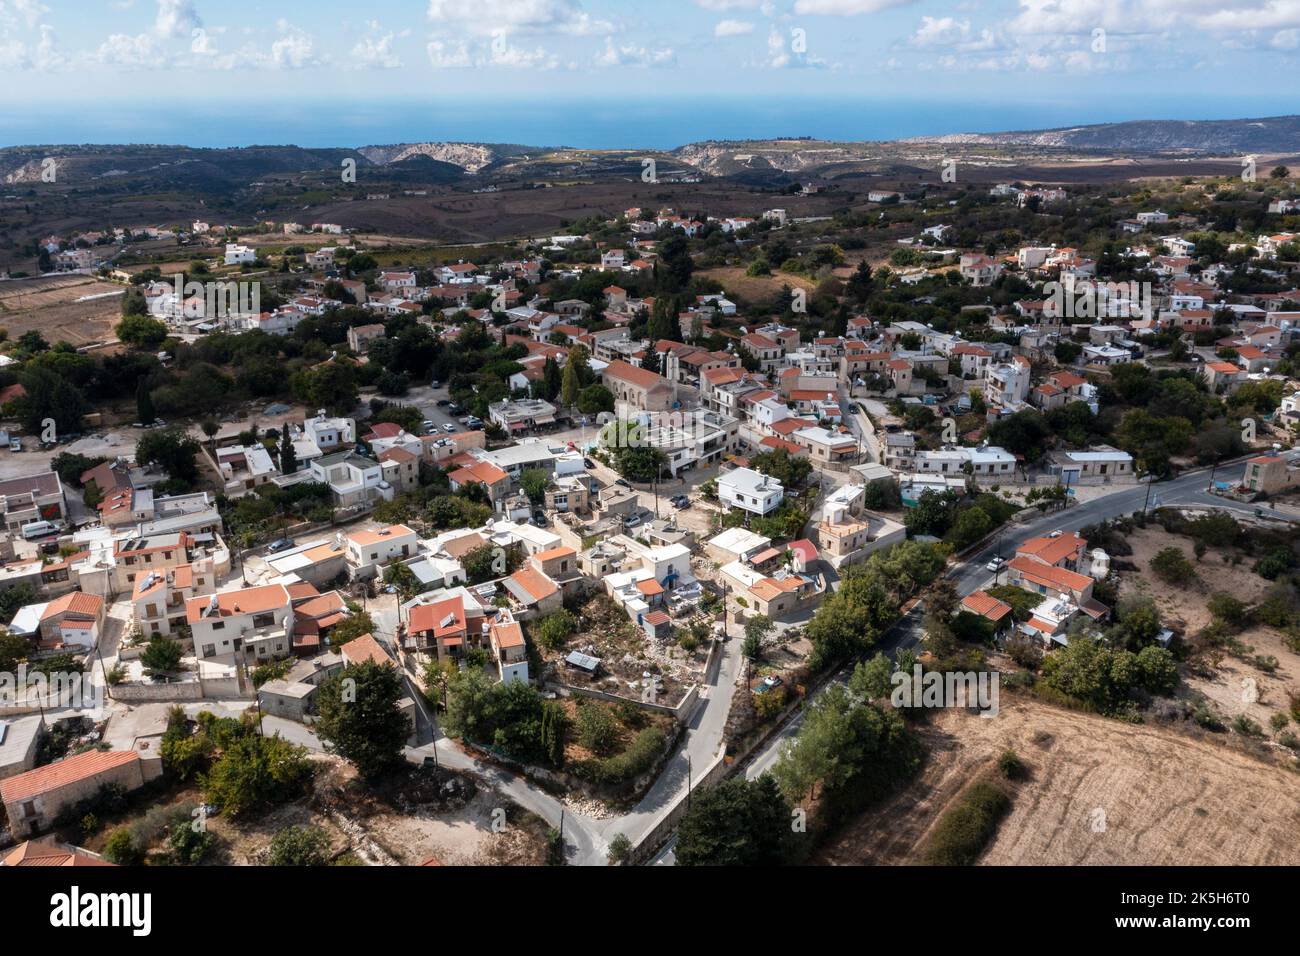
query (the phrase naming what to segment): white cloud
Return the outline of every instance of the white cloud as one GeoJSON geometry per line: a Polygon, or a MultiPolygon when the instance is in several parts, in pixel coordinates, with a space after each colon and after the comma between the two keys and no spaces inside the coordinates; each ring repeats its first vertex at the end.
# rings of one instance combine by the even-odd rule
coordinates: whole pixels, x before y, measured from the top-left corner
{"type": "Polygon", "coordinates": [[[429,60],[432,66],[437,69],[467,68],[474,65],[467,45],[463,40],[453,44],[438,40],[432,40],[427,45],[426,49],[429,60]]]}
{"type": "Polygon", "coordinates": [[[1300,0],[1266,0],[1266,2],[1246,2],[1236,5],[1230,3],[1216,4],[1220,9],[1197,18],[1198,25],[1208,29],[1235,30],[1266,29],[1276,29],[1300,26],[1300,0]]]}
{"type": "Polygon", "coordinates": [[[942,47],[951,48],[967,52],[991,51],[999,46],[997,39],[991,30],[983,29],[973,34],[970,20],[957,20],[951,16],[939,17],[923,16],[920,24],[908,41],[908,45],[919,49],[942,47]]]}
{"type": "Polygon", "coordinates": [[[803,15],[853,16],[880,12],[884,10],[914,3],[917,0],[795,0],[794,13],[803,15]]]}
{"type": "Polygon", "coordinates": [[[280,35],[272,44],[267,65],[275,69],[297,69],[317,65],[321,62],[315,53],[314,40],[312,36],[284,19],[280,19],[276,24],[280,35]]]}
{"type": "Polygon", "coordinates": [[[486,42],[479,42],[431,40],[427,43],[426,50],[430,64],[436,69],[449,69],[498,67],[508,69],[532,69],[547,70],[559,68],[561,64],[560,58],[539,45],[531,49],[513,46],[507,42],[504,36],[499,35],[486,42]]]}
{"type": "Polygon", "coordinates": [[[747,10],[758,9],[765,5],[765,0],[695,0],[696,5],[705,9],[718,12],[733,10],[747,10]]]}
{"type": "Polygon", "coordinates": [[[161,38],[179,38],[192,36],[192,31],[201,28],[203,24],[194,7],[192,0],[158,0],[158,10],[153,30],[154,34],[161,38]]]}
{"type": "Polygon", "coordinates": [[[593,19],[577,0],[429,0],[428,17],[431,21],[458,24],[471,33],[482,35],[519,32],[544,33],[561,33],[575,35],[605,34],[616,32],[614,24],[608,21],[593,19]]]}
{"type": "Polygon", "coordinates": [[[373,21],[369,25],[369,33],[361,38],[353,48],[351,54],[352,66],[363,69],[394,69],[402,67],[402,61],[394,52],[393,47],[396,37],[409,35],[407,30],[399,34],[392,31],[382,32],[379,22],[373,21]]]}
{"type": "Polygon", "coordinates": [[[127,35],[123,34],[112,34],[102,43],[95,54],[95,58],[101,63],[106,65],[131,69],[157,68],[166,64],[169,58],[150,34],[127,35]]]}
{"type": "MultiPolygon", "coordinates": [[[[11,0],[15,15],[23,20],[28,29],[34,28],[41,20],[44,15],[50,13],[49,8],[40,3],[39,0],[11,0]]],[[[4,4],[0,2],[0,11],[3,11],[4,4]]]]}
{"type": "Polygon", "coordinates": [[[715,37],[727,37],[745,35],[752,33],[755,27],[754,22],[731,19],[724,19],[716,24],[714,31],[715,37]]]}
{"type": "Polygon", "coordinates": [[[634,66],[645,67],[669,65],[675,61],[674,51],[670,48],[651,49],[633,44],[623,45],[615,47],[611,37],[606,37],[604,52],[596,57],[594,62],[599,66],[605,67],[622,66],[634,66]]]}
{"type": "Polygon", "coordinates": [[[1292,28],[1286,30],[1280,31],[1271,38],[1269,44],[1272,48],[1282,50],[1295,50],[1300,48],[1300,29],[1292,28]]]}

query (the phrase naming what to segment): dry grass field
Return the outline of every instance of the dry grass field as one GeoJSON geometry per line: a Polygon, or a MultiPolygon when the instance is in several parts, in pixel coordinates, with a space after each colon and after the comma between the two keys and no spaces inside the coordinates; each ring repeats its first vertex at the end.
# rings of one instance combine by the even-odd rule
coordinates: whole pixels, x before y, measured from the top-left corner
{"type": "Polygon", "coordinates": [[[1004,694],[1000,715],[989,720],[954,710],[940,713],[921,731],[931,752],[918,780],[884,804],[849,823],[818,853],[813,862],[843,865],[916,863],[925,838],[968,781],[990,766],[1004,749],[1014,748],[1029,767],[1031,777],[1020,785],[1014,804],[979,862],[997,865],[1300,865],[1300,779],[1293,770],[1264,762],[1213,739],[1199,739],[1159,725],[1132,725],[1004,694]]]}
{"type": "Polygon", "coordinates": [[[120,295],[125,287],[88,276],[72,274],[11,281],[0,283],[0,326],[7,330],[11,340],[33,329],[38,331],[52,344],[62,339],[78,347],[111,339],[113,326],[120,320],[120,295]]]}

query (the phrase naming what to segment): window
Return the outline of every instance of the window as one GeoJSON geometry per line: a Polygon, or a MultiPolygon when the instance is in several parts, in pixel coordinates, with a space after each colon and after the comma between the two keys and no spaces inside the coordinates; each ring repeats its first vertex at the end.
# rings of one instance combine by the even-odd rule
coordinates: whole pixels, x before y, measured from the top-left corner
{"type": "Polygon", "coordinates": [[[205,644],[203,647],[203,657],[210,657],[215,656],[215,644],[205,644]]]}
{"type": "Polygon", "coordinates": [[[215,631],[224,629],[225,625],[225,621],[219,621],[211,623],[211,629],[215,631]]]}

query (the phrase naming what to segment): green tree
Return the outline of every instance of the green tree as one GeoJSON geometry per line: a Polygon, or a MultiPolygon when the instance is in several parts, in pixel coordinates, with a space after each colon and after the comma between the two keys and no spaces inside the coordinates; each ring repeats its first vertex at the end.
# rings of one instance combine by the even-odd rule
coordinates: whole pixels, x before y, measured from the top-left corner
{"type": "Polygon", "coordinates": [[[145,671],[150,674],[169,674],[176,671],[183,655],[183,648],[179,641],[174,640],[164,635],[158,634],[152,638],[141,655],[140,660],[145,671]]]}
{"type": "Polygon", "coordinates": [[[285,423],[282,427],[282,431],[279,452],[280,469],[282,474],[291,475],[297,471],[297,462],[296,453],[289,425],[285,423]]]}
{"type": "Polygon", "coordinates": [[[243,728],[231,732],[228,739],[219,742],[220,754],[207,773],[200,776],[200,783],[208,799],[229,816],[237,818],[300,796],[312,774],[313,766],[304,748],[293,744],[278,736],[264,737],[258,734],[254,723],[253,728],[243,728]]]}
{"type": "Polygon", "coordinates": [[[27,659],[31,649],[27,640],[4,629],[0,629],[0,673],[15,673],[18,664],[27,659]]]}
{"type": "Polygon", "coordinates": [[[564,647],[569,637],[578,630],[578,621],[569,611],[561,609],[554,612],[541,619],[531,626],[538,642],[548,650],[559,651],[564,647]]]}
{"type": "Polygon", "coordinates": [[[792,808],[781,794],[772,776],[765,774],[756,779],[731,778],[710,789],[696,791],[679,825],[676,858],[679,866],[766,866],[781,865],[791,861],[796,850],[791,822],[792,808]]]}
{"type": "Polygon", "coordinates": [[[161,468],[173,479],[191,485],[197,481],[199,476],[196,459],[200,449],[200,443],[179,428],[173,427],[147,433],[140,438],[136,447],[136,461],[144,465],[156,465],[161,468]]]}
{"type": "Polygon", "coordinates": [[[550,474],[542,469],[526,469],[520,474],[519,481],[520,488],[535,507],[544,503],[546,489],[550,483],[550,474]]]}
{"type": "Polygon", "coordinates": [[[151,425],[156,419],[156,413],[147,379],[142,377],[138,382],[136,394],[137,421],[144,425],[151,425]]]}
{"type": "Polygon", "coordinates": [[[397,705],[403,694],[402,682],[394,666],[368,661],[359,665],[350,666],[323,683],[317,695],[318,718],[314,726],[316,733],[329,747],[354,765],[363,778],[373,780],[401,765],[403,749],[410,732],[408,720],[397,705]]]}
{"type": "Polygon", "coordinates": [[[167,328],[164,323],[148,315],[132,314],[124,317],[114,330],[120,341],[134,348],[155,352],[167,338],[167,328]]]}

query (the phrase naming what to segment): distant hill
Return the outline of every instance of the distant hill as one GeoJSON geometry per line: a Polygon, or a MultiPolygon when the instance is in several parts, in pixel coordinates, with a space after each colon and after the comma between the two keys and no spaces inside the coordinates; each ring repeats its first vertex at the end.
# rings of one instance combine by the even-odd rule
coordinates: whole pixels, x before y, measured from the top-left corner
{"type": "Polygon", "coordinates": [[[1251,119],[1188,121],[1157,120],[996,133],[963,133],[886,142],[835,142],[801,139],[697,142],[669,151],[590,150],[485,143],[433,142],[363,146],[356,149],[310,149],[289,145],[207,149],[162,145],[85,145],[8,147],[0,149],[0,183],[12,187],[41,183],[42,162],[52,157],[58,165],[58,182],[134,192],[174,191],[232,195],[266,179],[279,179],[297,188],[313,188],[338,175],[342,161],[349,158],[386,181],[404,184],[452,184],[467,176],[516,180],[569,178],[615,180],[637,179],[647,151],[666,161],[685,168],[670,170],[675,176],[705,175],[755,186],[778,186],[797,178],[835,178],[885,170],[895,164],[915,162],[936,149],[1002,150],[1004,161],[1041,161],[1051,154],[1146,156],[1177,154],[1222,157],[1248,154],[1300,154],[1300,115],[1251,119]]]}
{"type": "Polygon", "coordinates": [[[295,146],[259,146],[223,149],[199,149],[181,146],[146,145],[88,145],[15,147],[0,149],[0,181],[10,186],[40,182],[44,160],[53,158],[59,182],[106,185],[125,181],[146,183],[153,189],[169,188],[220,191],[241,188],[263,177],[340,170],[343,158],[355,158],[360,166],[369,162],[356,151],[344,149],[305,149],[295,146]]]}
{"type": "Polygon", "coordinates": [[[1032,131],[1015,131],[985,134],[955,134],[933,137],[914,137],[900,142],[1017,146],[1123,153],[1147,153],[1177,151],[1213,155],[1226,155],[1251,152],[1284,153],[1300,151],[1300,115],[1250,119],[1181,121],[1177,120],[1146,120],[1032,131]]]}

